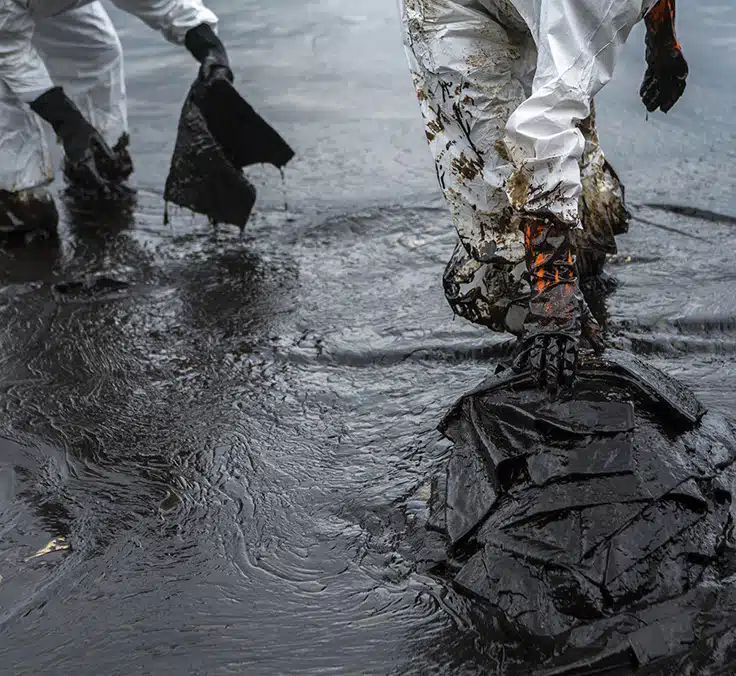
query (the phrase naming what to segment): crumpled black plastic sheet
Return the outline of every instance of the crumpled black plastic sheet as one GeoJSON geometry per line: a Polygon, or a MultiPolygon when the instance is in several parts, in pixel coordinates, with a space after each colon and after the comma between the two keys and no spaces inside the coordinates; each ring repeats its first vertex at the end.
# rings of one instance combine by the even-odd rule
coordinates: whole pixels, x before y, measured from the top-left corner
{"type": "Polygon", "coordinates": [[[234,224],[243,228],[247,223],[256,199],[256,189],[243,174],[242,168],[259,163],[269,163],[281,169],[293,158],[294,152],[278,133],[256,113],[228,81],[218,80],[206,87],[197,81],[191,86],[180,117],[176,142],[164,194],[164,200],[208,216],[213,222],[234,224]]]}
{"type": "Polygon", "coordinates": [[[462,398],[444,418],[439,428],[454,444],[444,480],[436,483],[428,527],[444,536],[447,558],[434,571],[453,580],[454,585],[514,636],[540,645],[550,641],[550,662],[530,664],[527,673],[556,675],[612,673],[681,674],[684,666],[718,668],[733,664],[734,671],[698,671],[692,673],[736,673],[736,587],[728,578],[736,573],[731,537],[736,455],[736,437],[729,421],[716,412],[707,412],[685,386],[625,352],[612,351],[583,363],[572,399],[556,401],[534,388],[528,376],[502,371],[462,398]]]}

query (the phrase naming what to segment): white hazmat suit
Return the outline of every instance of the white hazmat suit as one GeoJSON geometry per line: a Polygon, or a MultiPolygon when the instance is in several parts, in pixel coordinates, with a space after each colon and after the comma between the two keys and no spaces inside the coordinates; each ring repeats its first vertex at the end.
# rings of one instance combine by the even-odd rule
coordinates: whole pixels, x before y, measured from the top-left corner
{"type": "Polygon", "coordinates": [[[632,28],[644,17],[657,0],[399,0],[405,47],[439,181],[460,239],[444,276],[445,293],[456,314],[498,330],[521,331],[529,289],[524,282],[524,242],[518,221],[518,213],[552,213],[575,228],[582,221],[609,220],[624,209],[621,189],[598,144],[592,107],[593,97],[612,77],[616,60],[632,28]]]}
{"type": "MultiPolygon", "coordinates": [[[[54,86],[60,85],[111,147],[127,129],[126,101],[122,49],[115,29],[101,2],[86,0],[0,0],[0,190],[14,192],[48,184],[54,177],[43,121],[26,105],[54,86]]],[[[218,18],[198,0],[113,0],[116,6],[136,16],[171,42],[182,45],[189,29],[204,23],[216,28],[218,18]]]]}

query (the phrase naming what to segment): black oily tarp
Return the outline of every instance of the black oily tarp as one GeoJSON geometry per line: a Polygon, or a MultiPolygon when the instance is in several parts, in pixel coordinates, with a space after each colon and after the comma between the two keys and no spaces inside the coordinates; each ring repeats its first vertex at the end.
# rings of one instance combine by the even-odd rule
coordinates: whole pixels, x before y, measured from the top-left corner
{"type": "Polygon", "coordinates": [[[716,670],[736,664],[736,585],[730,578],[736,571],[732,540],[736,454],[736,439],[731,423],[720,414],[705,411],[693,394],[680,383],[625,352],[609,350],[603,359],[593,358],[582,365],[578,384],[570,398],[554,400],[534,387],[528,376],[501,371],[454,405],[439,428],[454,443],[444,476],[435,486],[428,527],[442,535],[447,557],[434,572],[447,578],[483,612],[527,645],[549,645],[551,657],[527,666],[525,673],[564,674],[626,673],[647,674],[683,673],[682,665],[717,668],[693,673],[736,673],[716,670]]]}
{"type": "Polygon", "coordinates": [[[244,175],[242,169],[253,164],[268,163],[282,169],[292,158],[295,153],[278,133],[248,104],[230,83],[224,80],[217,80],[206,87],[198,81],[193,84],[185,101],[179,122],[176,143],[165,187],[164,200],[208,216],[213,222],[230,224],[245,227],[256,199],[256,190],[244,175]]]}

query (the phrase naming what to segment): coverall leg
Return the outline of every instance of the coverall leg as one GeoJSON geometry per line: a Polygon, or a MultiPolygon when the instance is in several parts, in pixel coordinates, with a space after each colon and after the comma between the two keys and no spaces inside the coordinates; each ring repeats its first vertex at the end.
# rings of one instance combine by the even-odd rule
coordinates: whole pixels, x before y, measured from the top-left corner
{"type": "Polygon", "coordinates": [[[95,2],[67,11],[59,15],[37,20],[33,43],[43,58],[52,79],[57,86],[62,86],[67,94],[76,104],[90,123],[100,132],[107,143],[112,147],[124,132],[128,132],[124,63],[122,48],[117,32],[109,16],[100,2],[95,2]]]}
{"type": "Polygon", "coordinates": [[[626,228],[622,189],[599,148],[592,105],[592,97],[610,77],[618,48],[642,14],[640,0],[619,0],[595,4],[597,9],[589,17],[585,0],[399,0],[406,51],[440,185],[449,207],[459,240],[443,276],[444,291],[455,314],[495,330],[521,334],[529,293],[525,277],[524,244],[518,221],[520,210],[549,211],[575,224],[581,215],[589,230],[575,232],[580,247],[595,248],[593,260],[615,250],[614,235],[626,228]],[[559,12],[583,13],[579,27],[582,31],[562,53],[564,64],[548,43],[560,32],[559,12]],[[567,80],[580,84],[580,90],[570,94],[567,80]],[[539,26],[550,25],[550,36],[539,26]]]}
{"type": "Polygon", "coordinates": [[[44,127],[40,119],[18,99],[4,82],[0,79],[0,191],[15,192],[48,184],[53,180],[53,169],[44,127]]]}

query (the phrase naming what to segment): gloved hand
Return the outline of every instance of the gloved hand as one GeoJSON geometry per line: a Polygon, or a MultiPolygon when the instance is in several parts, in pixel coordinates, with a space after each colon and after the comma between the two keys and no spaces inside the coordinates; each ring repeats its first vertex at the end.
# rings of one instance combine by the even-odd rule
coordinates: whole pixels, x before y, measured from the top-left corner
{"type": "Polygon", "coordinates": [[[79,109],[65,94],[61,87],[54,87],[43,94],[30,104],[31,109],[50,124],[61,141],[70,173],[88,188],[96,190],[101,194],[108,195],[112,192],[113,187],[126,179],[132,171],[132,165],[121,166],[116,154],[111,150],[101,135],[84,117],[79,109]]]}
{"type": "Polygon", "coordinates": [[[233,74],[230,68],[229,61],[226,50],[223,44],[208,24],[201,24],[189,30],[185,37],[185,45],[197,61],[201,64],[198,77],[199,81],[205,86],[217,79],[225,79],[233,83],[233,74]]]}
{"type": "Polygon", "coordinates": [[[573,385],[577,366],[579,345],[582,337],[586,337],[598,352],[604,349],[600,328],[587,306],[578,287],[576,269],[569,226],[553,218],[526,217],[522,225],[525,241],[527,270],[531,291],[528,314],[524,324],[523,334],[512,364],[515,373],[530,370],[538,386],[554,392],[573,385]]]}
{"type": "Polygon", "coordinates": [[[676,37],[675,28],[675,8],[673,0],[660,0],[646,17],[647,32],[645,40],[647,69],[640,91],[640,96],[648,112],[652,112],[659,108],[666,114],[681,97],[685,90],[689,68],[676,37]]]}

